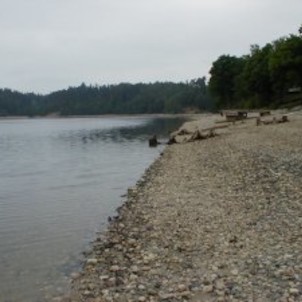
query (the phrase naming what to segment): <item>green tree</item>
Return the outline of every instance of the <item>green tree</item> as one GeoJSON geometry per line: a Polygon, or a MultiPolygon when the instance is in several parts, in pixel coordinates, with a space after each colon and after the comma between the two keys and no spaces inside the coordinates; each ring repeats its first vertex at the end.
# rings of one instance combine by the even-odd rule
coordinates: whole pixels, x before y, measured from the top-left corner
{"type": "Polygon", "coordinates": [[[269,59],[272,52],[272,45],[268,43],[265,47],[261,48],[257,45],[252,45],[249,55],[245,57],[245,64],[239,79],[238,80],[236,89],[237,93],[237,99],[242,99],[241,103],[244,105],[248,104],[248,107],[264,107],[270,104],[271,100],[272,91],[269,68],[269,59]]]}
{"type": "Polygon", "coordinates": [[[274,93],[277,97],[282,98],[287,92],[289,88],[297,86],[302,86],[302,38],[293,34],[288,37],[279,39],[273,43],[273,50],[270,56],[269,61],[269,70],[271,79],[273,83],[273,87],[274,93]]]}
{"type": "Polygon", "coordinates": [[[192,86],[190,83],[182,83],[160,82],[144,84],[142,83],[135,84],[123,83],[117,85],[89,86],[83,83],[78,87],[72,87],[46,95],[24,94],[6,89],[0,90],[0,116],[9,115],[46,115],[52,113],[56,113],[62,115],[84,115],[107,114],[159,113],[167,112],[170,113],[183,112],[189,107],[196,107],[200,110],[204,110],[211,109],[211,101],[205,93],[207,87],[204,87],[205,81],[197,79],[192,86]]]}
{"type": "Polygon", "coordinates": [[[236,82],[244,66],[244,59],[233,56],[227,55],[222,55],[214,62],[210,71],[211,77],[209,83],[209,87],[210,91],[217,101],[217,105],[220,107],[231,108],[236,102],[236,82]]]}

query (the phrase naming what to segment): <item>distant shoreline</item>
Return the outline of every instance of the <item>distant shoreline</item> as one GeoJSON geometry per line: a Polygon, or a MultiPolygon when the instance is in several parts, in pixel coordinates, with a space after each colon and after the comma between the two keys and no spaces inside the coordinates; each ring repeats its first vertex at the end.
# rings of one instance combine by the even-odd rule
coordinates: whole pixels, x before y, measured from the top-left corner
{"type": "Polygon", "coordinates": [[[144,117],[144,118],[148,117],[153,118],[151,117],[158,118],[164,118],[185,117],[192,118],[194,119],[201,115],[207,114],[209,113],[202,113],[190,114],[192,113],[185,114],[187,113],[179,114],[181,113],[175,114],[164,114],[160,113],[158,114],[115,114],[93,115],[73,115],[61,116],[57,115],[39,116],[32,116],[34,117],[26,116],[4,116],[0,117],[0,121],[3,120],[24,120],[45,119],[65,119],[86,118],[129,118],[129,119],[133,118],[144,117]]]}

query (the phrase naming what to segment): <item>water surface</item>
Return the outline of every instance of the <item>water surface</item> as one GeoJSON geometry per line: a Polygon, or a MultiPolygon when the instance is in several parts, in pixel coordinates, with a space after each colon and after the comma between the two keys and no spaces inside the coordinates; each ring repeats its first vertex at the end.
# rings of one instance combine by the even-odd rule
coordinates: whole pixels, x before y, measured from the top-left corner
{"type": "Polygon", "coordinates": [[[126,117],[122,118],[91,118],[45,119],[0,120],[0,292],[0,301],[28,302],[43,301],[45,296],[51,297],[66,291],[69,274],[78,268],[81,258],[81,252],[86,249],[97,231],[104,229],[107,219],[122,202],[121,194],[125,194],[127,187],[134,185],[144,171],[157,156],[163,147],[149,148],[147,142],[150,135],[155,133],[165,137],[169,131],[179,126],[184,120],[177,118],[126,117]]]}

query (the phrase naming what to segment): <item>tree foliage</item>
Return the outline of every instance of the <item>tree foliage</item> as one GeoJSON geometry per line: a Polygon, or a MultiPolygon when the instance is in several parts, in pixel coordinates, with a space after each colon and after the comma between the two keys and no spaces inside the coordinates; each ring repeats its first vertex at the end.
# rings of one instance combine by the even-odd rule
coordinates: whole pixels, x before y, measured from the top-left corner
{"type": "Polygon", "coordinates": [[[214,62],[210,71],[211,76],[209,84],[209,88],[211,93],[217,98],[219,105],[224,105],[227,107],[231,107],[234,105],[236,88],[235,90],[238,75],[240,74],[244,65],[244,59],[233,56],[226,55],[222,55],[214,62]]]}
{"type": "Polygon", "coordinates": [[[286,93],[289,88],[302,85],[302,38],[298,36],[291,35],[290,37],[284,38],[278,40],[273,43],[273,50],[274,50],[269,58],[269,67],[271,79],[272,79],[274,92],[281,97],[286,93]]]}
{"type": "Polygon", "coordinates": [[[279,39],[262,47],[256,45],[252,45],[249,54],[241,57],[226,55],[221,56],[214,62],[210,71],[211,76],[209,84],[210,91],[215,99],[219,107],[227,108],[242,107],[254,108],[257,107],[276,107],[287,99],[290,88],[295,87],[302,87],[302,27],[299,29],[300,35],[291,35],[279,39]]]}
{"type": "Polygon", "coordinates": [[[189,107],[195,110],[209,110],[213,109],[213,103],[208,94],[205,78],[199,78],[186,83],[158,82],[150,84],[137,83],[139,84],[122,83],[117,85],[89,86],[83,84],[78,87],[70,87],[64,90],[54,92],[47,95],[24,94],[6,89],[0,89],[0,115],[26,115],[31,116],[42,115],[46,115],[55,113],[61,115],[84,115],[107,114],[130,114],[153,113],[178,113],[186,111],[189,107]]]}

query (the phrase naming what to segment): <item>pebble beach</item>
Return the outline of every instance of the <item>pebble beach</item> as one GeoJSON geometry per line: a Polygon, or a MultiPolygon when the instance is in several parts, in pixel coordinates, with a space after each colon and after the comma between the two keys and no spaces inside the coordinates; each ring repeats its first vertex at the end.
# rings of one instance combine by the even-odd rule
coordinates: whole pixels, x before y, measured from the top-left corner
{"type": "MultiPolygon", "coordinates": [[[[248,119],[243,122],[237,122],[217,131],[215,137],[167,146],[162,154],[146,171],[144,175],[133,188],[129,188],[127,198],[110,222],[106,231],[98,235],[86,257],[82,272],[72,274],[72,289],[70,297],[60,298],[61,301],[113,302],[194,301],[198,302],[225,301],[276,301],[281,302],[302,301],[302,111],[288,113],[289,122],[280,124],[256,125],[255,119],[248,119]]],[[[188,124],[192,127],[204,127],[219,117],[210,114],[188,124]]]]}

